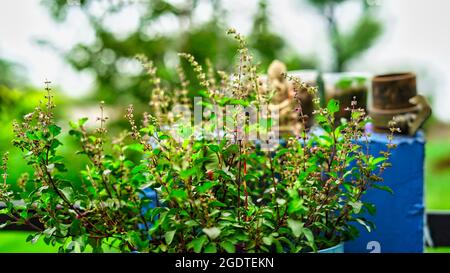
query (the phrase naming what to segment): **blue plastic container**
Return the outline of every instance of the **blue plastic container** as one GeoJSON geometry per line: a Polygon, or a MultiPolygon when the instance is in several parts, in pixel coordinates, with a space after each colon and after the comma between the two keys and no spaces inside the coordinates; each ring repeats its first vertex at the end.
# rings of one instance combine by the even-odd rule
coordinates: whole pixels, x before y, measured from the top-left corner
{"type": "MultiPolygon", "coordinates": [[[[372,252],[391,253],[422,253],[424,249],[424,220],[425,216],[424,195],[424,148],[425,142],[423,132],[419,131],[414,137],[406,136],[395,136],[394,143],[398,145],[392,152],[392,156],[389,161],[393,165],[385,171],[382,176],[384,180],[381,184],[388,186],[393,190],[393,194],[377,189],[369,189],[362,200],[372,203],[376,206],[376,216],[365,216],[376,225],[376,229],[370,233],[364,227],[358,227],[361,233],[357,239],[345,243],[345,252],[368,253],[372,252]]],[[[386,134],[373,133],[370,139],[370,153],[379,157],[379,152],[385,150],[388,142],[386,134]]]]}
{"type": "Polygon", "coordinates": [[[344,253],[344,243],[341,243],[337,245],[326,249],[320,250],[319,249],[318,253],[344,253]]]}
{"type": "MultiPolygon", "coordinates": [[[[158,204],[158,200],[157,193],[154,189],[148,187],[143,189],[143,194],[140,194],[139,198],[145,198],[149,199],[149,203],[141,209],[141,214],[144,215],[145,215],[148,210],[151,209],[155,208],[158,204]]],[[[142,223],[137,226],[141,229],[145,229],[145,225],[142,223]]],[[[150,227],[153,225],[150,222],[146,224],[150,227]]]]}

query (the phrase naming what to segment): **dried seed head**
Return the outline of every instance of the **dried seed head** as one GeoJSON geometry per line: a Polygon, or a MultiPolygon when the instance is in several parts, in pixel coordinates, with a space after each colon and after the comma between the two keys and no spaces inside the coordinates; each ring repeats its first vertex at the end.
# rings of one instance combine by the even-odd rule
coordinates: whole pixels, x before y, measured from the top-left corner
{"type": "Polygon", "coordinates": [[[7,175],[8,177],[7,170],[8,170],[7,165],[9,158],[9,152],[5,152],[3,155],[2,160],[2,164],[1,168],[3,172],[2,176],[3,178],[4,186],[6,189],[7,179],[7,175]]]}

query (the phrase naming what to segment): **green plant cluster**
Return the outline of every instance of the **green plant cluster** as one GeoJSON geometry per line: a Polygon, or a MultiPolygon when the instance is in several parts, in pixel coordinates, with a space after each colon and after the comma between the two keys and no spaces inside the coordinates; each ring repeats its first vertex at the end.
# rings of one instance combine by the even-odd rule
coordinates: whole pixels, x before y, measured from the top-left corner
{"type": "MultiPolygon", "coordinates": [[[[51,90],[47,85],[46,101],[14,126],[15,133],[14,144],[23,152],[25,160],[34,168],[34,175],[24,175],[19,184],[21,190],[12,191],[7,184],[7,157],[3,161],[4,184],[0,188],[0,199],[7,207],[0,212],[8,215],[12,220],[2,226],[12,223],[30,225],[36,229],[36,234],[27,238],[34,243],[42,237],[47,244],[60,245],[60,252],[83,252],[89,244],[95,252],[102,252],[106,246],[116,248],[124,252],[134,251],[145,252],[314,252],[353,238],[359,234],[354,224],[361,224],[371,231],[373,225],[361,215],[375,213],[374,206],[361,200],[364,194],[370,187],[384,189],[380,175],[389,165],[391,143],[382,155],[374,156],[368,153],[368,142],[364,127],[368,120],[363,110],[352,103],[350,120],[339,125],[335,124],[334,114],[339,110],[339,102],[331,99],[326,108],[320,108],[318,99],[314,100],[316,105],[315,116],[317,128],[308,132],[304,129],[299,136],[293,136],[273,150],[263,150],[260,143],[250,141],[247,136],[256,126],[247,123],[244,111],[240,108],[227,117],[239,128],[224,128],[224,137],[213,140],[206,138],[201,129],[182,122],[175,136],[168,131],[167,122],[178,120],[168,111],[178,96],[160,84],[153,64],[140,57],[144,63],[156,91],[151,104],[158,116],[146,114],[137,122],[133,107],[129,105],[125,116],[130,124],[130,130],[114,138],[109,136],[102,102],[98,119],[100,126],[92,131],[85,127],[86,118],[72,124],[70,133],[80,144],[79,156],[87,157],[89,163],[79,172],[82,182],[79,187],[64,176],[71,163],[59,154],[61,127],[55,124],[53,116],[54,105],[51,90]],[[157,192],[156,207],[150,206],[155,200],[145,197],[147,187],[157,192]],[[32,218],[37,218],[44,228],[31,224],[32,218]],[[140,155],[136,160],[132,153],[140,155]]],[[[189,54],[180,54],[193,68],[202,87],[202,104],[207,109],[226,105],[262,107],[270,101],[272,92],[263,89],[244,39],[231,29],[228,33],[238,41],[238,61],[232,75],[210,69],[205,73],[202,66],[189,54]],[[215,81],[217,74],[222,80],[215,81]]],[[[306,91],[315,94],[316,90],[298,79],[289,77],[298,93],[306,91]]],[[[297,98],[299,120],[303,122],[308,118],[302,113],[301,102],[297,98]]],[[[257,123],[256,128],[274,124],[271,116],[266,121],[257,123]]],[[[219,116],[212,114],[204,118],[216,122],[219,116]]]]}

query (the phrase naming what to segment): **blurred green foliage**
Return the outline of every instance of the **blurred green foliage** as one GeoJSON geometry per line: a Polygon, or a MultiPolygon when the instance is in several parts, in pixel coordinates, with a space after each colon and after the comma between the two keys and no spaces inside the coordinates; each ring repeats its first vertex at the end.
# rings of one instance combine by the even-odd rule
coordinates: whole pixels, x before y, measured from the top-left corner
{"type": "MultiPolygon", "coordinates": [[[[143,73],[131,73],[124,68],[127,64],[136,64],[134,57],[138,54],[143,54],[153,61],[158,69],[158,73],[162,80],[173,82],[177,80],[177,75],[173,69],[178,60],[176,53],[181,52],[191,53],[201,65],[205,65],[207,59],[216,65],[219,70],[230,70],[235,62],[236,45],[225,35],[226,29],[234,24],[227,21],[227,10],[221,0],[208,0],[172,1],[168,0],[124,1],[80,0],[78,6],[64,0],[44,0],[44,4],[56,20],[62,22],[68,19],[67,15],[71,9],[80,9],[87,17],[97,39],[92,43],[81,43],[74,46],[66,55],[66,59],[78,70],[88,70],[94,72],[96,79],[95,93],[91,99],[96,100],[104,100],[108,105],[120,101],[122,105],[134,103],[138,112],[147,105],[150,95],[149,83],[143,78],[143,73]],[[129,5],[140,10],[139,25],[124,36],[116,34],[106,22],[107,18],[121,13],[129,5]],[[170,20],[174,26],[180,26],[174,31],[161,31],[159,21],[170,20]],[[109,3],[102,14],[92,12],[94,5],[100,3],[109,3]],[[208,5],[212,11],[211,16],[199,13],[208,5]]],[[[252,41],[250,47],[254,49],[254,54],[259,62],[261,71],[265,71],[272,60],[277,58],[287,63],[289,69],[309,68],[315,66],[314,59],[299,56],[293,49],[288,46],[283,38],[271,31],[267,1],[261,0],[253,20],[253,27],[248,39],[252,41]]],[[[193,73],[189,72],[187,78],[194,87],[199,87],[193,73]]],[[[193,93],[198,90],[189,90],[193,93]]]]}
{"type": "Polygon", "coordinates": [[[254,53],[259,60],[262,68],[266,69],[273,60],[281,58],[286,65],[288,70],[303,69],[310,69],[317,68],[318,61],[312,56],[301,55],[295,54],[291,51],[286,54],[286,43],[282,37],[272,32],[270,27],[271,21],[269,17],[269,11],[267,1],[259,1],[259,2],[257,11],[253,19],[253,24],[250,36],[248,38],[250,44],[250,48],[254,49],[254,53]]]}
{"type": "Polygon", "coordinates": [[[39,240],[36,244],[32,245],[31,242],[26,242],[26,238],[33,233],[32,232],[14,231],[2,231],[0,234],[0,253],[57,253],[57,247],[50,246],[45,244],[43,240],[39,240]]]}
{"type": "Polygon", "coordinates": [[[450,210],[450,204],[449,200],[450,192],[450,143],[448,138],[441,138],[439,139],[432,139],[427,142],[425,154],[426,153],[425,179],[426,185],[426,207],[430,210],[450,210]]]}
{"type": "MultiPolygon", "coordinates": [[[[20,83],[24,80],[22,76],[18,73],[16,72],[22,68],[21,66],[15,63],[5,59],[0,58],[0,86],[10,86],[8,87],[20,85],[20,83]]],[[[3,102],[0,97],[0,107],[3,102]]]]}
{"type": "Polygon", "coordinates": [[[381,34],[383,29],[382,24],[375,16],[376,6],[369,5],[367,0],[358,0],[361,4],[361,10],[362,12],[355,24],[348,30],[344,32],[339,26],[338,19],[348,16],[347,14],[339,13],[337,11],[338,7],[343,4],[352,1],[350,0],[306,0],[317,9],[319,13],[327,23],[328,27],[328,34],[333,53],[333,64],[332,71],[337,72],[345,71],[350,61],[361,55],[373,45],[381,34]]]}
{"type": "MultiPolygon", "coordinates": [[[[35,244],[25,241],[29,236],[35,234],[34,232],[22,231],[2,231],[0,234],[0,253],[57,253],[59,247],[45,244],[44,240],[41,237],[35,244]]],[[[105,253],[118,253],[119,251],[114,247],[106,247],[105,253]]],[[[87,252],[92,252],[92,249],[89,245],[87,248],[87,252]]]]}

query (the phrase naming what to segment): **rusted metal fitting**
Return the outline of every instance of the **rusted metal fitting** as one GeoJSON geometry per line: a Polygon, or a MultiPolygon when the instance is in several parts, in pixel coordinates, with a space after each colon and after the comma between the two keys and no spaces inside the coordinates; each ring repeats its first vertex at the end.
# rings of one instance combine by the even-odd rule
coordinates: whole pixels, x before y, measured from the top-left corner
{"type": "Polygon", "coordinates": [[[400,134],[415,135],[416,132],[431,115],[431,108],[425,97],[417,94],[416,81],[416,74],[408,72],[407,73],[384,74],[375,76],[372,81],[372,105],[369,110],[369,114],[373,121],[374,130],[380,132],[386,132],[390,131],[390,121],[396,121],[396,127],[400,129],[400,134]]]}

